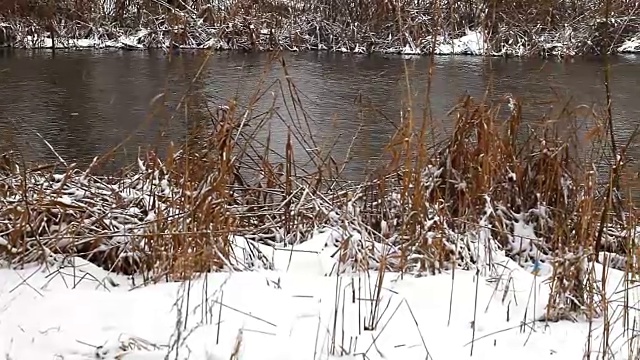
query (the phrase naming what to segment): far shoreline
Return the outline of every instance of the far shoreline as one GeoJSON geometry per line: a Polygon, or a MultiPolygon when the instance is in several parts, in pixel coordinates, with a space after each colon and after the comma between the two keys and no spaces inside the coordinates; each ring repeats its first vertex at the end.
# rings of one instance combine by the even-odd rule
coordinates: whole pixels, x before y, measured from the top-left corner
{"type": "MultiPolygon", "coordinates": [[[[314,48],[298,50],[284,49],[227,49],[199,47],[165,47],[161,46],[138,48],[117,45],[87,46],[58,46],[54,47],[48,46],[27,47],[23,46],[4,45],[0,47],[0,51],[62,51],[66,52],[75,51],[111,51],[134,52],[158,52],[179,54],[184,53],[205,53],[210,51],[214,53],[257,54],[269,54],[276,53],[299,54],[310,53],[361,56],[379,56],[400,57],[406,59],[417,58],[457,56],[466,57],[477,57],[497,59],[518,59],[522,60],[533,59],[591,59],[603,59],[607,57],[617,57],[640,56],[640,50],[634,51],[617,52],[608,54],[593,54],[589,53],[581,54],[546,54],[522,55],[489,53],[485,54],[467,53],[469,52],[433,53],[426,52],[420,53],[410,53],[383,51],[364,52],[352,51],[344,51],[333,49],[320,49],[314,48]]],[[[64,42],[71,42],[84,39],[71,39],[64,42]]],[[[50,37],[43,40],[50,40],[50,37]]]]}
{"type": "Polygon", "coordinates": [[[39,50],[112,50],[143,51],[160,50],[165,52],[202,51],[248,53],[262,53],[283,52],[290,53],[319,52],[338,53],[354,55],[379,55],[413,57],[444,56],[457,55],[493,58],[517,58],[528,59],[571,58],[584,57],[597,58],[628,54],[640,54],[640,33],[622,39],[618,36],[616,45],[611,44],[609,52],[575,51],[583,46],[577,42],[563,42],[539,40],[528,47],[508,45],[504,43],[497,43],[495,37],[487,36],[480,30],[474,31],[466,30],[465,35],[449,38],[429,36],[420,38],[415,41],[409,37],[401,36],[393,41],[380,44],[357,40],[336,42],[329,44],[308,36],[303,39],[299,36],[292,36],[283,29],[263,29],[258,31],[252,30],[248,40],[246,34],[226,38],[219,33],[219,29],[207,29],[208,40],[200,39],[199,43],[179,44],[172,39],[174,34],[165,30],[157,30],[122,28],[110,29],[108,36],[102,31],[100,36],[86,37],[52,37],[50,32],[40,32],[36,35],[27,35],[23,32],[11,30],[17,26],[0,22],[0,49],[39,50]],[[493,50],[496,46],[500,47],[500,51],[493,50]]]}

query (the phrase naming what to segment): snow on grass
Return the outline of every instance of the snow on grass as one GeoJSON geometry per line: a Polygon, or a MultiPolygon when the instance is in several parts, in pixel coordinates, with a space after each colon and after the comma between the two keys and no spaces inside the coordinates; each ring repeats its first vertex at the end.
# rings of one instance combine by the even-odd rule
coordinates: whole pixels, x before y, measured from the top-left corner
{"type": "Polygon", "coordinates": [[[618,52],[623,53],[640,53],[640,34],[639,34],[634,37],[625,41],[617,50],[618,52]]]}
{"type": "MultiPolygon", "coordinates": [[[[170,359],[232,359],[287,359],[361,359],[365,353],[367,359],[456,359],[468,357],[473,349],[474,359],[512,359],[516,353],[520,359],[582,359],[589,332],[588,322],[534,322],[543,317],[549,292],[547,280],[551,274],[550,266],[542,263],[538,277],[502,256],[481,272],[456,270],[453,282],[451,273],[422,277],[385,273],[379,290],[377,273],[332,276],[331,238],[335,235],[330,231],[317,235],[307,242],[288,249],[263,248],[275,265],[275,270],[208,274],[190,282],[134,286],[131,278],[108,273],[81,259],[54,260],[48,267],[32,266],[22,270],[0,269],[0,355],[8,359],[163,359],[170,352],[170,359]]],[[[615,319],[620,316],[622,295],[618,294],[611,299],[613,325],[610,343],[614,359],[627,359],[627,337],[615,319]]],[[[620,290],[622,274],[610,269],[607,292],[613,294],[620,290]]],[[[593,322],[593,351],[598,351],[603,320],[593,322]]],[[[632,296],[630,306],[638,302],[632,296]]]]}
{"type": "MultiPolygon", "coordinates": [[[[152,45],[147,39],[153,34],[150,30],[140,29],[135,32],[121,36],[114,40],[109,40],[97,37],[82,39],[71,39],[59,38],[41,37],[27,36],[18,46],[35,49],[40,48],[54,48],[62,49],[72,48],[79,49],[102,48],[114,48],[134,50],[142,50],[152,47],[170,48],[171,42],[167,39],[158,42],[158,38],[151,42],[157,45],[152,45]]],[[[507,55],[520,56],[525,54],[524,46],[507,46],[500,52],[487,52],[488,43],[485,35],[480,31],[467,30],[465,35],[457,38],[438,37],[435,49],[435,55],[469,55],[480,56],[488,54],[495,56],[507,55]]],[[[431,48],[426,49],[420,48],[407,34],[407,44],[403,47],[394,47],[386,48],[382,52],[390,54],[398,54],[410,56],[425,55],[431,48]]],[[[205,49],[212,48],[218,50],[228,50],[232,47],[224,41],[214,37],[199,45],[180,45],[179,47],[185,49],[205,49]]],[[[335,52],[359,54],[366,53],[368,49],[357,43],[352,49],[343,45],[337,46],[329,46],[325,44],[318,44],[316,49],[321,50],[329,49],[335,52]]],[[[616,49],[620,53],[640,53],[640,34],[627,40],[616,49]]],[[[560,43],[552,39],[541,38],[542,47],[553,53],[566,48],[568,44],[560,43]]],[[[271,33],[272,29],[261,29],[260,34],[267,36],[271,33]]],[[[297,47],[286,48],[291,51],[300,51],[297,47]]]]}
{"type": "Polygon", "coordinates": [[[440,44],[436,48],[436,54],[441,55],[455,54],[478,55],[485,55],[485,41],[483,33],[478,31],[467,31],[465,35],[459,38],[447,40],[442,39],[440,44]]]}

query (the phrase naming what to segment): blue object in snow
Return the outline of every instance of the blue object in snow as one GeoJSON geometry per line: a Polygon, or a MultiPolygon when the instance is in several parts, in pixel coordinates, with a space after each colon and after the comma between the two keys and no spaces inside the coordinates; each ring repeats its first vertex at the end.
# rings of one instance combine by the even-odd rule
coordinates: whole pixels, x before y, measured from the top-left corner
{"type": "Polygon", "coordinates": [[[534,275],[538,276],[541,270],[541,264],[539,260],[537,258],[534,262],[534,266],[532,272],[534,275]]]}

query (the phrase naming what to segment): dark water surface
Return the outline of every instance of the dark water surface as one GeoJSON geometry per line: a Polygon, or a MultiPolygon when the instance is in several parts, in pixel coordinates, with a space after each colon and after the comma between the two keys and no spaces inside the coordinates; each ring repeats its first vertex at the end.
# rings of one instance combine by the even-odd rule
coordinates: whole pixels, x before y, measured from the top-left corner
{"type": "MultiPolygon", "coordinates": [[[[269,66],[269,54],[214,54],[205,65],[199,78],[193,81],[204,61],[204,53],[187,53],[170,58],[164,53],[107,51],[43,52],[0,50],[0,150],[20,150],[28,160],[55,161],[55,155],[36,133],[41,134],[66,161],[87,165],[94,156],[104,153],[130,135],[131,139],[119,154],[119,164],[135,159],[138,147],[158,146],[162,148],[171,140],[178,141],[184,137],[190,122],[202,119],[208,106],[214,108],[236,94],[241,105],[247,105],[251,94],[260,89],[266,92],[258,102],[256,113],[276,105],[270,123],[272,146],[283,149],[293,110],[282,66],[277,62],[269,66]],[[187,105],[175,116],[173,110],[189,86],[191,90],[187,105]],[[164,92],[167,107],[151,106],[151,99],[164,92]]],[[[309,132],[325,149],[335,142],[335,151],[341,157],[349,148],[354,159],[349,168],[349,177],[358,177],[373,159],[379,158],[410,98],[417,117],[422,118],[421,110],[424,106],[429,58],[371,57],[335,54],[285,54],[288,74],[296,87],[309,118],[309,132]],[[407,74],[412,96],[408,96],[407,74]]],[[[438,57],[432,83],[431,104],[436,127],[443,131],[450,129],[451,120],[445,116],[462,95],[482,96],[492,83],[492,97],[496,98],[508,93],[524,98],[528,120],[533,121],[550,108],[550,101],[573,98],[574,104],[604,104],[603,65],[600,60],[558,61],[486,59],[474,57],[438,57]]],[[[612,89],[616,131],[622,142],[640,121],[640,57],[631,56],[612,59],[612,89]]],[[[630,152],[636,158],[640,157],[640,149],[633,147],[630,152]]]]}

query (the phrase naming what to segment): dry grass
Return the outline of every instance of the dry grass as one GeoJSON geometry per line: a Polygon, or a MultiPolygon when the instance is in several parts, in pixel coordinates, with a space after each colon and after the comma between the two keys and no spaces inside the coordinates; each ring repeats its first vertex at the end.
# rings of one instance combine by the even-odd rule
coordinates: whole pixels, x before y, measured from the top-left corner
{"type": "Polygon", "coordinates": [[[639,8],[637,1],[615,0],[607,8],[600,2],[591,0],[557,1],[490,1],[412,0],[392,1],[382,0],[354,1],[318,0],[228,0],[142,1],[116,0],[105,3],[91,0],[43,1],[10,0],[0,3],[0,42],[17,46],[31,46],[26,36],[45,36],[61,39],[97,38],[104,42],[141,29],[149,30],[137,38],[138,45],[145,47],[175,47],[179,46],[258,51],[281,49],[291,50],[326,49],[338,51],[398,53],[408,46],[421,54],[434,52],[434,42],[445,43],[464,34],[466,29],[483,30],[489,37],[488,52],[507,55],[570,55],[613,53],[622,42],[640,32],[639,8]]]}
{"type": "MultiPolygon", "coordinates": [[[[598,158],[579,162],[574,144],[561,138],[556,127],[571,118],[572,108],[562,112],[561,118],[534,128],[522,126],[521,109],[517,99],[494,102],[465,98],[449,113],[456,126],[448,138],[436,147],[427,141],[427,127],[406,112],[387,148],[389,163],[361,184],[340,180],[341,163],[328,154],[310,150],[306,155],[312,166],[297,163],[295,149],[319,149],[307,131],[309,125],[293,80],[288,78],[280,94],[294,111],[284,149],[272,149],[267,123],[280,120],[275,109],[257,114],[252,110],[263,92],[257,88],[250,104],[241,110],[234,101],[212,113],[209,123],[198,125],[184,144],[171,148],[162,160],[152,152],[141,154],[137,164],[122,171],[120,178],[93,175],[101,159],[85,170],[59,164],[32,168],[9,154],[3,157],[0,178],[0,258],[14,266],[48,260],[58,256],[81,256],[111,271],[143,275],[148,281],[187,279],[203,272],[271,267],[259,247],[305,242],[319,228],[337,229],[339,272],[373,270],[433,274],[456,268],[492,271],[492,256],[500,249],[522,265],[540,261],[555,264],[548,319],[574,318],[578,313],[591,317],[601,312],[593,303],[594,290],[589,288],[587,263],[609,252],[617,256],[616,267],[630,271],[635,265],[635,210],[611,194],[624,193],[614,178],[625,166],[622,156],[606,177],[593,171],[598,158]]],[[[608,146],[607,122],[602,120],[603,112],[593,109],[594,129],[587,135],[594,146],[608,146]]]]}

